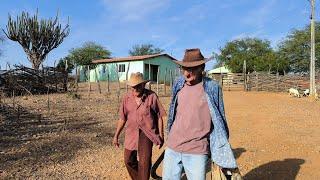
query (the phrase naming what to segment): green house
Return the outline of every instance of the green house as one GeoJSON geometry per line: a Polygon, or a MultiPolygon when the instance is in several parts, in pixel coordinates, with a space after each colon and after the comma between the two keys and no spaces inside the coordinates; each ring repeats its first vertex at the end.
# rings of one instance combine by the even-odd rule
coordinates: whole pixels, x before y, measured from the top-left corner
{"type": "Polygon", "coordinates": [[[130,76],[130,74],[136,72],[140,72],[144,74],[144,78],[156,82],[159,77],[159,83],[164,83],[165,79],[167,84],[172,81],[175,77],[179,75],[178,65],[174,62],[176,59],[167,54],[156,54],[154,55],[132,56],[126,57],[106,59],[94,60],[92,64],[96,64],[95,69],[88,70],[88,66],[80,66],[79,72],[80,74],[80,81],[83,82],[90,80],[90,82],[105,81],[109,79],[109,81],[119,81],[121,82],[127,80],[130,76]]]}

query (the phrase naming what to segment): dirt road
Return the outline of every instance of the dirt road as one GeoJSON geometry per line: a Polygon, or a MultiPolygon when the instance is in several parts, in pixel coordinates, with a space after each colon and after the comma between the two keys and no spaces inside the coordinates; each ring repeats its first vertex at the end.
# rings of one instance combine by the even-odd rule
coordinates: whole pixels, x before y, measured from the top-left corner
{"type": "MultiPolygon", "coordinates": [[[[117,103],[118,99],[117,95],[91,94],[90,98],[84,92],[80,99],[73,99],[64,94],[57,94],[51,97],[51,110],[47,112],[47,97],[43,95],[25,98],[21,97],[16,100],[31,116],[21,118],[16,122],[12,122],[16,116],[9,117],[2,112],[0,122],[0,178],[11,178],[72,179],[76,178],[103,179],[129,179],[123,163],[123,150],[112,147],[111,142],[117,117],[117,103]]],[[[230,132],[230,141],[234,150],[240,170],[246,179],[320,179],[320,101],[315,102],[305,98],[292,98],[285,94],[258,92],[224,92],[226,111],[230,132]]],[[[160,97],[162,103],[167,108],[171,97],[160,97]]],[[[162,150],[154,149],[154,160],[162,150]]],[[[9,98],[6,102],[12,102],[9,98]]]]}

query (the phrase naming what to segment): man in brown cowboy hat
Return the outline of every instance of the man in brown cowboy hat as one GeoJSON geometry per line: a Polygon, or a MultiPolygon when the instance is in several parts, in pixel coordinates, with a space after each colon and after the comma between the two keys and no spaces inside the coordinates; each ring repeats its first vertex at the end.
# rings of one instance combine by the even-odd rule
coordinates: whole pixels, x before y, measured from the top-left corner
{"type": "Polygon", "coordinates": [[[212,161],[222,168],[236,168],[237,165],[228,140],[229,133],[224,112],[224,107],[221,88],[217,82],[203,76],[203,73],[207,59],[204,58],[199,49],[186,49],[183,61],[176,61],[181,67],[183,76],[177,79],[173,86],[172,93],[172,99],[170,106],[167,126],[168,130],[167,148],[165,151],[163,169],[163,180],[175,180],[180,178],[183,167],[189,180],[201,180],[205,179],[207,161],[210,154],[212,161]]]}
{"type": "Polygon", "coordinates": [[[165,116],[165,112],[156,94],[152,91],[145,88],[146,80],[143,80],[143,74],[138,72],[139,73],[132,73],[127,84],[131,87],[131,91],[124,95],[119,112],[119,119],[116,132],[114,136],[113,143],[115,146],[119,147],[118,137],[126,123],[127,127],[125,132],[124,151],[124,159],[126,167],[130,176],[134,180],[138,179],[141,180],[148,180],[150,176],[152,149],[153,144],[159,145],[160,149],[163,143],[163,121],[162,117],[165,116]]]}

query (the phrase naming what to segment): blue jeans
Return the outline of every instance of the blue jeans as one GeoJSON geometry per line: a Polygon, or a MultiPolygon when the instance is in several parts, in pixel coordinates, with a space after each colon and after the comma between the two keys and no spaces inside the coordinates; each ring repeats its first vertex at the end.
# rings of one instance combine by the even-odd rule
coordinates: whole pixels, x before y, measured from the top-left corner
{"type": "Polygon", "coordinates": [[[180,180],[183,167],[187,176],[188,180],[205,180],[206,178],[206,166],[208,158],[208,155],[204,154],[203,155],[199,154],[192,154],[180,153],[173,150],[169,148],[165,149],[165,153],[163,165],[163,180],[180,180]]]}

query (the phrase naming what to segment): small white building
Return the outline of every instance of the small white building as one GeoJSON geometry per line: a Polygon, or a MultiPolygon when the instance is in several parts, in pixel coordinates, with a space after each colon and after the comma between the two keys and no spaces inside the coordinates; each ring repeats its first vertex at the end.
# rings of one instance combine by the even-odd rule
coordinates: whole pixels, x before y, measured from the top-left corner
{"type": "Polygon", "coordinates": [[[219,67],[211,70],[207,72],[208,76],[215,74],[228,74],[232,72],[228,69],[226,68],[228,67],[223,66],[221,67],[219,67]]]}
{"type": "Polygon", "coordinates": [[[150,55],[134,56],[105,59],[94,60],[92,63],[95,65],[95,69],[90,69],[90,73],[88,73],[88,66],[80,66],[80,81],[84,82],[89,80],[90,78],[90,82],[102,81],[106,81],[108,79],[111,81],[124,81],[129,77],[131,73],[140,72],[144,74],[144,78],[156,82],[159,76],[159,82],[163,84],[164,80],[168,83],[170,82],[170,78],[174,78],[179,71],[178,69],[178,65],[173,61],[177,60],[171,56],[167,54],[153,54],[155,55],[150,55]]]}

